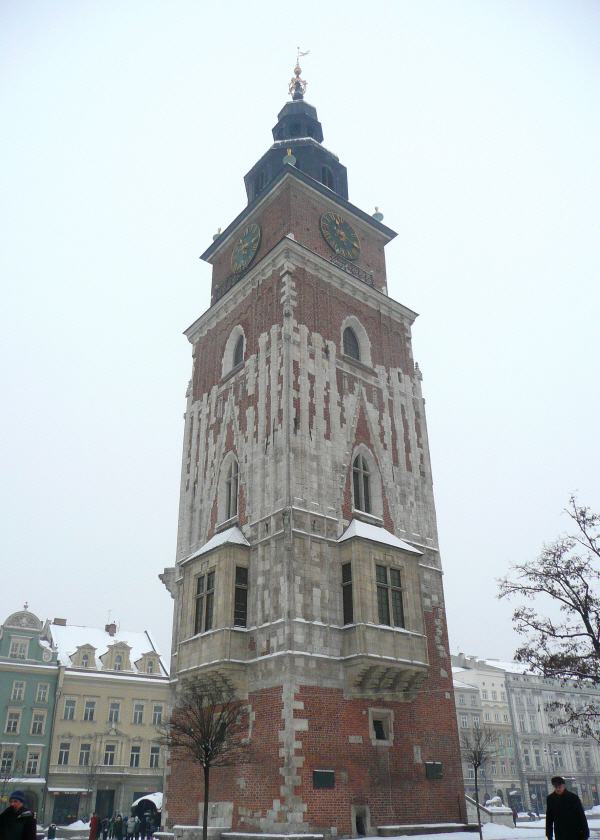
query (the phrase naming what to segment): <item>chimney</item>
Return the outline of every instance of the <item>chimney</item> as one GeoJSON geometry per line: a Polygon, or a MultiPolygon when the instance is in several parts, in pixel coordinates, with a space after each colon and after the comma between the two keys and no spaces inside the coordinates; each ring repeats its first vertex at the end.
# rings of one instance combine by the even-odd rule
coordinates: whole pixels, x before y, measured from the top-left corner
{"type": "Polygon", "coordinates": [[[54,618],[53,623],[53,625],[60,626],[67,626],[67,620],[63,618],[54,618]]]}
{"type": "Polygon", "coordinates": [[[112,622],[112,623],[105,625],[105,630],[111,637],[115,637],[117,627],[115,622],[112,622]]]}

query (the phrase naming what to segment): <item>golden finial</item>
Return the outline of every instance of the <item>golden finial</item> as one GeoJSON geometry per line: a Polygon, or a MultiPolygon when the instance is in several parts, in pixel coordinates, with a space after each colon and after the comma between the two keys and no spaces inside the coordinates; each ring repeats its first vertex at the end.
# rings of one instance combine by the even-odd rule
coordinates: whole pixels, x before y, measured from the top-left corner
{"type": "Polygon", "coordinates": [[[289,93],[295,101],[303,99],[307,84],[306,81],[300,78],[301,70],[299,63],[299,58],[308,55],[310,51],[302,52],[298,46],[296,66],[294,72],[294,76],[289,85],[289,93]]]}

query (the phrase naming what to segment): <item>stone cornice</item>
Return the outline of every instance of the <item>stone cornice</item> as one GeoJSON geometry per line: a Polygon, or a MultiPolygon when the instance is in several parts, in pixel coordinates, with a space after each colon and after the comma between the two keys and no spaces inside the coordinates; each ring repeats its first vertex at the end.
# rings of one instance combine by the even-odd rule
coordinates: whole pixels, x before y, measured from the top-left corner
{"type": "Polygon", "coordinates": [[[347,293],[384,315],[390,317],[399,323],[412,325],[418,314],[374,288],[367,285],[304,246],[298,243],[289,235],[280,240],[257,265],[246,273],[235,286],[231,289],[184,332],[189,341],[193,344],[213,328],[254,289],[271,277],[276,270],[291,273],[299,267],[311,271],[331,284],[334,288],[347,293]]]}

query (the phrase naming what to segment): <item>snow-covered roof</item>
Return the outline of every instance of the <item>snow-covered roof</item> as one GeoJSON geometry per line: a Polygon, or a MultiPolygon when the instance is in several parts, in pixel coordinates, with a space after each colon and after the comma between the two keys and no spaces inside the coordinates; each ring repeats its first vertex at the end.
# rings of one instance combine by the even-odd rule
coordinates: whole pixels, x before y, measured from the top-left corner
{"type": "Polygon", "coordinates": [[[385,529],[378,526],[363,522],[357,519],[353,519],[344,533],[338,540],[338,543],[354,537],[358,537],[389,545],[417,555],[422,555],[423,553],[385,529]]]}
{"type": "Polygon", "coordinates": [[[163,796],[163,792],[156,792],[154,793],[148,794],[141,797],[133,802],[131,808],[135,807],[141,802],[145,800],[150,800],[156,806],[157,810],[161,810],[162,806],[163,796]]]}
{"type": "Polygon", "coordinates": [[[184,560],[183,563],[186,563],[212,550],[217,547],[228,543],[249,546],[250,544],[243,534],[239,526],[235,525],[230,528],[216,534],[198,550],[184,560]]]}
{"type": "Polygon", "coordinates": [[[52,624],[50,628],[52,639],[58,651],[58,659],[60,664],[67,667],[73,664],[71,658],[79,648],[85,645],[89,645],[95,649],[96,667],[101,667],[100,657],[107,653],[109,648],[120,642],[125,643],[129,648],[129,660],[134,673],[143,673],[146,677],[168,675],[168,671],[159,652],[153,643],[149,633],[117,630],[112,637],[107,630],[98,628],[73,625],[64,626],[52,624]],[[150,675],[144,671],[138,671],[135,663],[148,653],[157,653],[162,672],[150,675]]]}
{"type": "Polygon", "coordinates": [[[479,691],[478,687],[467,683],[463,682],[455,677],[453,677],[453,683],[454,687],[463,690],[479,691]]]}

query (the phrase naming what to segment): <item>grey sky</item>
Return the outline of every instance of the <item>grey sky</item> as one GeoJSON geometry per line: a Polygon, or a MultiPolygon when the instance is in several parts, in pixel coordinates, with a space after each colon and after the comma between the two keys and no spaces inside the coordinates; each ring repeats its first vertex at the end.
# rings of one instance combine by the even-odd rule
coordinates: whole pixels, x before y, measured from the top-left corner
{"type": "Polygon", "coordinates": [[[415,356],[423,372],[452,650],[509,658],[515,647],[508,606],[497,602],[495,580],[512,560],[529,559],[568,525],[561,513],[571,491],[597,510],[600,506],[598,437],[599,273],[600,4],[596,2],[426,0],[284,4],[272,2],[4,0],[0,7],[3,217],[0,232],[0,268],[2,280],[1,535],[5,617],[27,600],[37,615],[99,625],[110,615],[125,628],[153,630],[164,653],[170,644],[171,600],[156,575],[174,562],[185,391],[191,368],[190,347],[181,332],[209,306],[210,268],[198,259],[219,227],[225,227],[246,204],[242,177],[268,147],[300,44],[308,101],[317,107],[328,147],[348,166],[350,201],[371,213],[377,204],[398,236],[387,248],[389,294],[421,314],[414,327],[415,356]]]}

